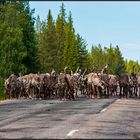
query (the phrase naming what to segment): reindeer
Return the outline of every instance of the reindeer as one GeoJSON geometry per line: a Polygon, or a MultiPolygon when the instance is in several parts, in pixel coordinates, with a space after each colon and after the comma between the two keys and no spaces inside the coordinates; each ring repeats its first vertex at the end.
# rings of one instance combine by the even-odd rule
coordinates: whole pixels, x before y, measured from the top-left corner
{"type": "Polygon", "coordinates": [[[66,69],[69,67],[65,67],[64,69],[64,73],[60,73],[60,75],[58,77],[57,89],[58,88],[57,90],[58,96],[60,99],[65,99],[63,100],[70,99],[74,99],[74,82],[70,74],[66,74],[66,69]]]}
{"type": "Polygon", "coordinates": [[[116,75],[109,74],[108,76],[110,77],[109,80],[109,91],[110,95],[116,96],[117,94],[117,89],[119,82],[118,84],[118,79],[116,75]]]}
{"type": "Polygon", "coordinates": [[[104,95],[104,96],[108,96],[109,97],[110,96],[109,91],[109,83],[111,78],[106,72],[105,74],[107,67],[108,69],[108,64],[106,64],[102,69],[100,73],[98,73],[99,76],[102,81],[104,81],[105,90],[104,95]]]}
{"type": "Polygon", "coordinates": [[[80,75],[77,81],[78,89],[80,90],[81,94],[85,94],[87,91],[87,77],[85,77],[85,74],[87,70],[86,68],[83,73],[83,74],[80,75]]]}
{"type": "Polygon", "coordinates": [[[120,97],[124,97],[124,95],[127,99],[128,98],[128,94],[130,90],[130,85],[129,78],[127,74],[121,74],[119,77],[119,84],[120,90],[119,95],[120,97]]]}
{"type": "Polygon", "coordinates": [[[138,90],[137,98],[138,97],[140,97],[140,75],[138,73],[137,78],[138,90]]]}
{"type": "Polygon", "coordinates": [[[137,74],[139,73],[139,69],[135,74],[134,71],[135,66],[133,66],[133,70],[131,74],[129,75],[127,76],[129,76],[130,88],[131,88],[130,92],[131,96],[135,95],[133,96],[137,97],[138,87],[138,75],[137,74]]]}
{"type": "Polygon", "coordinates": [[[5,90],[7,98],[11,98],[9,99],[14,98],[19,98],[19,94],[18,93],[20,92],[21,88],[20,87],[21,85],[19,80],[18,80],[16,75],[12,74],[9,78],[5,80],[5,90]]]}
{"type": "Polygon", "coordinates": [[[100,77],[98,73],[92,72],[86,75],[87,81],[87,87],[88,85],[87,91],[87,95],[91,98],[96,98],[94,97],[100,98],[102,94],[102,90],[103,92],[105,88],[105,83],[100,77]]]}

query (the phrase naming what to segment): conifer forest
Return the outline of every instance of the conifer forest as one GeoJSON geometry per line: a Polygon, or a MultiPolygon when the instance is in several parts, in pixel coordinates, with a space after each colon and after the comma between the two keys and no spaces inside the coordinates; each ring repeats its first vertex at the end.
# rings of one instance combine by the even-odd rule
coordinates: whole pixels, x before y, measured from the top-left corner
{"type": "MultiPolygon", "coordinates": [[[[102,46],[102,44],[99,44],[91,46],[91,50],[87,50],[88,42],[77,32],[75,30],[73,23],[72,11],[66,11],[66,7],[63,3],[60,5],[60,9],[56,20],[54,20],[53,15],[50,8],[47,14],[45,20],[41,20],[39,15],[36,17],[34,17],[35,9],[31,9],[30,6],[29,1],[20,0],[2,0],[0,3],[0,67],[0,99],[5,99],[4,85],[4,81],[12,74],[19,76],[22,76],[31,73],[51,73],[53,69],[58,74],[63,72],[65,67],[67,67],[67,73],[75,72],[79,68],[83,73],[86,68],[86,73],[90,73],[93,69],[98,68],[96,69],[100,70],[108,63],[107,73],[119,76],[122,74],[139,73],[140,65],[138,61],[130,60],[129,61],[125,58],[123,56],[118,45],[114,46],[110,41],[110,46],[102,46]]],[[[94,43],[94,36],[93,41],[94,43]]]]}

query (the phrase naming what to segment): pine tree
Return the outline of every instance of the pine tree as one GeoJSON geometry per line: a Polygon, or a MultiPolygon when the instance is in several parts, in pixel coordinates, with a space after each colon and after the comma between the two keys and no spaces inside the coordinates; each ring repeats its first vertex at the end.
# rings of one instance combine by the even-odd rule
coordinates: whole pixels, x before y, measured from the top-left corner
{"type": "Polygon", "coordinates": [[[62,60],[64,60],[63,56],[65,43],[64,44],[65,40],[65,29],[66,19],[66,15],[65,10],[63,2],[60,8],[60,12],[57,18],[56,23],[56,37],[57,51],[58,49],[57,56],[57,61],[58,59],[57,66],[57,70],[58,72],[63,71],[64,65],[64,61],[62,60]]]}
{"type": "Polygon", "coordinates": [[[69,62],[68,60],[70,68],[71,69],[74,71],[75,71],[79,65],[79,59],[78,48],[76,44],[75,35],[73,34],[72,38],[72,42],[71,46],[69,50],[70,53],[69,58],[69,62]]]}
{"type": "Polygon", "coordinates": [[[41,30],[41,33],[37,35],[39,35],[37,39],[38,43],[37,46],[39,51],[39,55],[40,69],[41,72],[45,72],[46,70],[46,57],[47,59],[46,54],[46,39],[47,41],[46,36],[46,24],[47,23],[43,22],[41,30]]]}
{"type": "Polygon", "coordinates": [[[57,48],[55,38],[56,40],[56,35],[55,24],[53,20],[53,18],[51,14],[51,10],[49,10],[47,18],[47,23],[42,26],[42,28],[40,43],[38,46],[40,51],[40,60],[42,67],[42,71],[46,71],[50,72],[52,69],[53,67],[56,71],[57,68],[57,64],[56,66],[58,60],[57,59],[57,50],[58,52],[57,48]]]}
{"type": "Polygon", "coordinates": [[[115,62],[116,70],[114,74],[118,75],[118,77],[121,73],[125,73],[125,66],[124,59],[118,45],[117,45],[115,49],[114,50],[114,62],[113,60],[114,64],[115,62]]]}
{"type": "Polygon", "coordinates": [[[97,46],[92,46],[91,53],[91,59],[92,57],[91,62],[92,60],[91,65],[92,63],[93,67],[97,67],[100,71],[107,63],[109,65],[107,69],[107,73],[114,74],[119,76],[120,74],[125,72],[124,58],[123,58],[118,46],[117,45],[115,49],[112,45],[111,43],[109,47],[104,47],[104,49],[102,49],[100,44],[97,46]]]}
{"type": "Polygon", "coordinates": [[[131,60],[127,61],[128,60],[125,61],[126,73],[131,74],[132,73],[139,74],[140,72],[140,66],[138,62],[138,61],[131,60]]]}
{"type": "Polygon", "coordinates": [[[68,20],[65,26],[65,33],[66,37],[65,42],[64,55],[63,53],[64,58],[63,56],[64,60],[64,65],[66,65],[72,70],[76,70],[76,69],[79,65],[78,52],[78,48],[76,44],[76,40],[75,31],[73,27],[73,23],[72,16],[71,12],[69,12],[68,20]]]}
{"type": "MultiPolygon", "coordinates": [[[[69,13],[68,21],[65,23],[65,39],[64,43],[65,47],[64,45],[63,60],[64,66],[69,66],[70,68],[71,59],[70,61],[71,58],[70,57],[70,53],[71,53],[72,53],[72,49],[71,50],[72,46],[72,43],[75,43],[71,41],[75,41],[73,39],[73,32],[74,34],[73,29],[73,23],[71,15],[71,13],[69,13]]],[[[73,54],[71,54],[71,56],[72,58],[72,55],[73,54]]]]}
{"type": "Polygon", "coordinates": [[[103,50],[100,44],[97,45],[99,46],[92,46],[91,53],[92,59],[92,63],[93,67],[98,67],[96,68],[100,69],[105,65],[104,62],[104,57],[103,59],[104,54],[103,50]]]}
{"type": "Polygon", "coordinates": [[[105,53],[106,59],[106,63],[110,66],[107,68],[107,72],[111,74],[114,74],[115,68],[113,58],[114,60],[114,50],[112,46],[112,44],[110,44],[109,48],[106,49],[106,55],[105,53]]]}
{"type": "Polygon", "coordinates": [[[88,69],[90,65],[89,62],[89,57],[87,49],[86,50],[87,45],[86,41],[78,34],[76,36],[76,44],[78,48],[79,60],[79,65],[81,69],[83,69],[87,68],[88,69]]]}
{"type": "Polygon", "coordinates": [[[112,45],[111,43],[109,47],[110,48],[104,47],[105,54],[105,58],[104,59],[106,64],[110,65],[109,66],[107,69],[107,71],[108,73],[117,75],[119,76],[122,72],[123,74],[125,70],[124,59],[125,58],[123,58],[118,46],[117,45],[115,49],[112,45]]]}
{"type": "Polygon", "coordinates": [[[22,63],[27,67],[27,73],[33,72],[37,72],[39,69],[39,65],[38,52],[38,48],[36,46],[37,42],[36,41],[34,25],[35,21],[34,17],[32,16],[34,13],[34,9],[31,10],[29,5],[29,1],[27,0],[26,1],[22,0],[18,2],[17,12],[19,13],[19,17],[18,21],[22,30],[23,36],[23,43],[26,48],[27,52],[27,56],[23,59],[22,63]]]}
{"type": "Polygon", "coordinates": [[[24,73],[25,73],[27,69],[26,68],[22,61],[27,55],[26,49],[24,45],[22,40],[23,36],[23,33],[20,26],[17,21],[19,17],[19,15],[17,11],[16,12],[17,4],[15,1],[11,1],[6,3],[3,8],[4,11],[0,16],[4,17],[0,25],[0,36],[1,40],[0,45],[0,57],[1,61],[0,66],[0,71],[1,75],[3,78],[7,78],[10,74],[15,73],[13,74],[18,74],[19,72],[24,73]]]}
{"type": "Polygon", "coordinates": [[[66,23],[65,28],[65,33],[66,37],[65,35],[66,39],[64,43],[65,43],[65,46],[63,52],[63,62],[64,66],[68,66],[70,61],[69,59],[70,55],[70,51],[69,53],[70,49],[69,51],[70,47],[71,39],[70,41],[71,37],[71,35],[69,34],[71,34],[68,23],[66,23]]]}
{"type": "Polygon", "coordinates": [[[46,34],[47,38],[47,43],[46,41],[47,45],[47,52],[48,50],[47,55],[48,53],[47,61],[49,66],[48,67],[49,71],[52,70],[53,67],[56,71],[57,67],[56,64],[58,60],[57,61],[56,55],[57,55],[56,40],[55,42],[56,36],[56,32],[54,23],[51,13],[50,9],[49,11],[47,21],[47,30],[46,34]]]}

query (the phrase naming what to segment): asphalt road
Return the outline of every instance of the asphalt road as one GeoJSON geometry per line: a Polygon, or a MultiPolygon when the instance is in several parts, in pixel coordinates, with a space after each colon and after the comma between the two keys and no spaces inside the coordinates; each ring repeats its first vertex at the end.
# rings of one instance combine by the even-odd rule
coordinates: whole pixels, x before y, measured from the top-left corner
{"type": "Polygon", "coordinates": [[[140,99],[119,99],[115,98],[103,99],[88,99],[82,96],[73,101],[62,101],[54,99],[50,100],[17,100],[1,102],[0,105],[0,138],[2,139],[6,138],[23,139],[29,138],[28,139],[34,138],[35,139],[44,139],[51,138],[49,139],[58,138],[56,139],[79,138],[77,139],[86,138],[90,139],[99,138],[131,138],[136,138],[136,139],[140,138],[140,99]]]}

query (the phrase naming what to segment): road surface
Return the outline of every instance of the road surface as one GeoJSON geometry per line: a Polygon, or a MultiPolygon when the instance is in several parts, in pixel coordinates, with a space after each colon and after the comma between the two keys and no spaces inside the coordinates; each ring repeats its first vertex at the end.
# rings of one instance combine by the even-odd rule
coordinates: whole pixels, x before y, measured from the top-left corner
{"type": "Polygon", "coordinates": [[[99,138],[103,139],[106,138],[112,138],[119,139],[117,138],[132,139],[140,139],[140,99],[119,99],[115,98],[97,99],[89,99],[82,96],[73,101],[62,101],[54,99],[46,100],[17,100],[1,102],[0,105],[0,138],[3,139],[7,138],[18,139],[28,138],[30,139],[34,138],[35,139],[45,139],[49,138],[51,139],[55,138],[60,139],[73,139],[79,138],[77,139],[86,138],[90,139],[99,138]]]}

